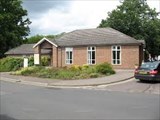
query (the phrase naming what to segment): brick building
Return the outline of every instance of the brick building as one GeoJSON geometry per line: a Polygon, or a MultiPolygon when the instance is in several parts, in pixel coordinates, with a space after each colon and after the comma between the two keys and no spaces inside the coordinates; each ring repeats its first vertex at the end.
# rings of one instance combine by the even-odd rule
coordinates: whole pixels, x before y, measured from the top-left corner
{"type": "Polygon", "coordinates": [[[87,64],[92,65],[107,62],[112,64],[114,68],[120,68],[127,69],[134,68],[136,64],[140,65],[143,59],[143,42],[137,40],[118,31],[114,29],[110,28],[96,28],[94,29],[90,29],[76,30],[65,34],[61,37],[56,39],[52,39],[44,38],[37,43],[33,46],[35,59],[37,65],[38,64],[40,63],[41,51],[43,50],[47,50],[51,51],[50,58],[51,56],[51,65],[54,67],[61,67],[75,65],[80,65],[87,64]]]}

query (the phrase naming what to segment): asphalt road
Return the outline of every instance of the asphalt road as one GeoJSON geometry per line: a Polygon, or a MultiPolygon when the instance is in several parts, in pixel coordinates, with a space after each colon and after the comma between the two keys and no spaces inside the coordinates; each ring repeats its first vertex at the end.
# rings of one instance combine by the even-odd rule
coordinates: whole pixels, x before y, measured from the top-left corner
{"type": "MultiPolygon", "coordinates": [[[[16,83],[12,83],[0,81],[0,114],[2,120],[10,120],[25,119],[30,120],[39,119],[43,120],[50,119],[52,120],[57,119],[71,120],[82,119],[89,119],[93,120],[102,119],[108,120],[117,119],[117,120],[121,119],[125,120],[134,119],[143,120],[141,119],[148,120],[160,120],[160,98],[159,94],[153,94],[140,92],[136,93],[136,92],[130,93],[132,92],[113,91],[93,89],[92,90],[82,89],[61,89],[38,87],[27,85],[20,84],[16,83]]],[[[108,89],[114,89],[115,86],[108,86],[108,89]]],[[[123,84],[122,84],[121,84],[119,88],[122,88],[123,84]]],[[[125,85],[129,83],[124,83],[125,85]]]]}
{"type": "Polygon", "coordinates": [[[160,95],[160,82],[149,82],[151,81],[140,82],[140,81],[133,78],[132,80],[131,78],[131,80],[118,83],[110,85],[103,85],[96,88],[97,89],[101,90],[114,91],[124,92],[135,93],[141,93],[152,94],[156,94],[160,95]]]}

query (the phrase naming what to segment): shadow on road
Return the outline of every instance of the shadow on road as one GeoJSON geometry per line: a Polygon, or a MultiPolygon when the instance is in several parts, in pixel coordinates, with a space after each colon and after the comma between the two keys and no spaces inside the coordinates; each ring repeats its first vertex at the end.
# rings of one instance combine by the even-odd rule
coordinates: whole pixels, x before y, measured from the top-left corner
{"type": "Polygon", "coordinates": [[[149,81],[145,80],[147,81],[143,80],[145,81],[137,81],[137,83],[150,84],[159,84],[160,82],[158,81],[149,81]]]}
{"type": "Polygon", "coordinates": [[[3,114],[0,114],[0,120],[17,120],[19,119],[15,119],[3,114]]]}

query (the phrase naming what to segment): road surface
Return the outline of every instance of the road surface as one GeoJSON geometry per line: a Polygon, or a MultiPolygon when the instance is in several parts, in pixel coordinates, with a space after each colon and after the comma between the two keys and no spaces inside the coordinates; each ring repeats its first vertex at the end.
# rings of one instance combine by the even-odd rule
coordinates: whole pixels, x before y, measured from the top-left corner
{"type": "MultiPolygon", "coordinates": [[[[1,119],[4,120],[32,119],[32,120],[36,119],[47,120],[45,119],[54,120],[60,119],[64,120],[89,119],[93,120],[102,119],[108,120],[117,119],[117,120],[121,119],[126,120],[132,119],[143,120],[141,119],[148,120],[159,120],[160,116],[160,98],[159,94],[150,93],[142,92],[127,92],[128,88],[132,89],[136,87],[135,89],[141,88],[144,84],[138,83],[130,82],[112,86],[106,86],[105,90],[99,89],[90,89],[92,90],[84,89],[68,89],[50,88],[38,87],[29,85],[25,85],[16,83],[12,83],[0,81],[0,111],[1,119]],[[133,85],[137,84],[137,86],[133,85]],[[125,86],[128,85],[128,87],[125,86]]],[[[159,84],[150,84],[154,86],[159,84]]],[[[149,82],[146,86],[150,86],[149,82]]]]}
{"type": "Polygon", "coordinates": [[[140,81],[133,78],[133,79],[128,80],[130,81],[126,81],[118,83],[117,83],[110,85],[103,85],[96,88],[97,89],[101,90],[114,91],[124,92],[135,93],[142,93],[151,94],[155,94],[159,95],[160,93],[160,82],[150,82],[148,81],[144,82],[140,82],[140,81]]]}

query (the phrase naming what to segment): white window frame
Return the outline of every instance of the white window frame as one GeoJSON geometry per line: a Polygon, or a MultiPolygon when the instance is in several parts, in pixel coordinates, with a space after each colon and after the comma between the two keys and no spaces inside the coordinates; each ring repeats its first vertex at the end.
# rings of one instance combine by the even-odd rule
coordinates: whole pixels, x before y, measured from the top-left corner
{"type": "Polygon", "coordinates": [[[88,65],[92,65],[96,64],[96,48],[95,46],[88,46],[87,49],[87,63],[88,65]],[[88,53],[89,52],[91,52],[91,58],[92,58],[92,52],[95,51],[95,60],[94,58],[95,62],[95,63],[92,63],[92,60],[94,60],[89,58],[88,53]],[[94,47],[94,50],[91,49],[94,47]],[[88,49],[91,48],[90,50],[88,49]]]}
{"type": "Polygon", "coordinates": [[[72,47],[66,47],[65,50],[65,63],[68,64],[73,64],[73,49],[72,47]],[[67,57],[67,52],[69,52],[69,59],[68,57],[67,59],[68,55],[67,57]],[[70,53],[72,52],[72,59],[70,59],[71,57],[70,56],[71,54],[70,53]],[[71,60],[72,62],[72,63],[70,62],[71,60]]]}
{"type": "Polygon", "coordinates": [[[117,65],[121,65],[121,52],[122,52],[121,47],[120,45],[113,45],[111,49],[112,49],[111,52],[111,57],[112,55],[111,61],[112,65],[117,65]],[[117,52],[120,51],[120,52],[119,56],[120,54],[119,59],[118,59],[117,58],[117,52]],[[116,58],[114,59],[113,58],[113,51],[115,51],[115,53],[116,55],[115,54],[116,58]],[[120,63],[118,64],[118,61],[119,60],[120,63]],[[115,64],[113,61],[115,60],[115,64]],[[120,49],[117,48],[120,47],[120,49]]]}

